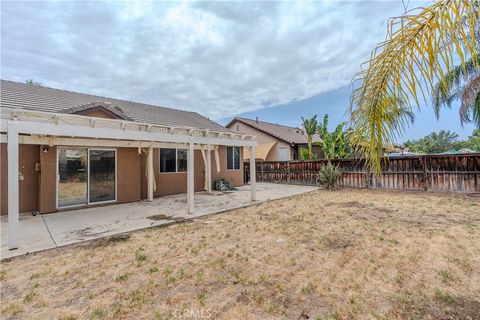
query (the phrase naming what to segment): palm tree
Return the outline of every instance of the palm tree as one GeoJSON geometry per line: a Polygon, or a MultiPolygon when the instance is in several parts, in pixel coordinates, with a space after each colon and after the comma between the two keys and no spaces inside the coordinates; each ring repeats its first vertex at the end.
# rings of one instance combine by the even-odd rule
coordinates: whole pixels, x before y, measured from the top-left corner
{"type": "MultiPolygon", "coordinates": [[[[479,51],[478,31],[476,27],[479,19],[478,1],[464,0],[440,0],[427,7],[412,10],[399,17],[390,19],[387,37],[372,53],[369,61],[364,64],[365,68],[353,77],[350,108],[353,142],[358,151],[366,157],[367,162],[376,172],[380,172],[383,145],[392,145],[408,124],[407,118],[401,110],[411,111],[420,106],[420,99],[427,103],[427,98],[433,92],[436,81],[443,79],[458,61],[464,69],[467,61],[479,51]],[[405,108],[400,106],[405,102],[405,108]]],[[[471,100],[471,94],[467,94],[465,100],[471,100]]],[[[477,61],[473,60],[475,65],[479,65],[477,61]]]]}
{"type": "Polygon", "coordinates": [[[317,119],[317,115],[314,115],[313,117],[309,119],[305,119],[301,116],[302,122],[303,131],[307,139],[308,151],[308,159],[310,160],[314,158],[314,155],[312,150],[313,142],[313,136],[315,135],[317,128],[318,123],[316,117],[317,119]]]}
{"type": "Polygon", "coordinates": [[[461,103],[460,108],[460,119],[462,124],[466,122],[473,122],[480,128],[480,70],[479,66],[480,58],[480,54],[478,53],[466,62],[464,66],[459,65],[455,67],[444,76],[435,86],[433,92],[433,106],[438,119],[441,107],[446,106],[451,107],[452,101],[460,99],[461,103]]]}

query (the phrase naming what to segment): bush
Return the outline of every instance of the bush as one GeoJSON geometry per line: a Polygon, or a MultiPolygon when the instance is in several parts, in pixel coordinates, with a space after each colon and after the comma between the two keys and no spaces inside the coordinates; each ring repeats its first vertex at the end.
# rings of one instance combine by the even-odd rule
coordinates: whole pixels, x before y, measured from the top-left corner
{"type": "Polygon", "coordinates": [[[329,190],[333,190],[336,186],[338,182],[342,175],[342,170],[337,166],[333,165],[330,163],[326,164],[328,165],[323,166],[317,174],[317,179],[320,185],[324,187],[329,190]]]}

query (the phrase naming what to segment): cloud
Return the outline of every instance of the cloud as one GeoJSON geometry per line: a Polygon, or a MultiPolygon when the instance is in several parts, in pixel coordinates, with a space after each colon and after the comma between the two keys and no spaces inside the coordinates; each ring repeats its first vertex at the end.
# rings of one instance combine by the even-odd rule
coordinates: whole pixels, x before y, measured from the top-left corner
{"type": "Polygon", "coordinates": [[[2,31],[1,56],[2,78],[18,81],[33,78],[48,86],[195,111],[215,119],[303,99],[346,85],[377,43],[384,39],[387,17],[403,13],[402,2],[187,2],[78,2],[3,2],[1,15],[2,31]]]}

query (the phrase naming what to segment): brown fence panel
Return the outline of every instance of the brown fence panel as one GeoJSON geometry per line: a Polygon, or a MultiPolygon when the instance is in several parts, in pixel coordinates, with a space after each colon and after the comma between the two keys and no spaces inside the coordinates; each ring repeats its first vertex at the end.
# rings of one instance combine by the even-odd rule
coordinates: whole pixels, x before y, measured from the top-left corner
{"type": "MultiPolygon", "coordinates": [[[[480,192],[480,153],[474,154],[446,155],[430,155],[386,158],[382,159],[382,175],[377,175],[370,172],[363,159],[351,159],[333,160],[332,163],[339,166],[342,170],[342,179],[338,182],[340,186],[356,188],[368,188],[414,190],[424,190],[448,192],[480,192]]],[[[326,165],[327,160],[310,160],[308,161],[256,161],[256,179],[260,182],[268,182],[307,185],[318,185],[316,175],[322,166],[326,165]]],[[[249,163],[244,164],[246,182],[249,178],[249,163]]]]}

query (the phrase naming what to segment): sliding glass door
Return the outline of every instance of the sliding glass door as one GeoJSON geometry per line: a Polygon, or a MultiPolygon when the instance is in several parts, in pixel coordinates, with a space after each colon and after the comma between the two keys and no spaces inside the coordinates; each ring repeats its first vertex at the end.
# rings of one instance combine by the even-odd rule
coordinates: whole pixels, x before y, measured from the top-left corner
{"type": "Polygon", "coordinates": [[[57,206],[61,208],[98,203],[116,201],[116,150],[112,149],[65,148],[59,148],[58,155],[58,174],[57,195],[58,201],[57,206]]]}
{"type": "Polygon", "coordinates": [[[116,164],[116,154],[115,150],[107,150],[93,149],[89,151],[89,203],[112,201],[116,200],[116,172],[115,168],[116,164]]]}
{"type": "Polygon", "coordinates": [[[87,157],[88,159],[87,149],[71,148],[73,149],[60,149],[58,153],[58,185],[57,189],[58,195],[58,207],[67,207],[87,204],[87,157]]]}

